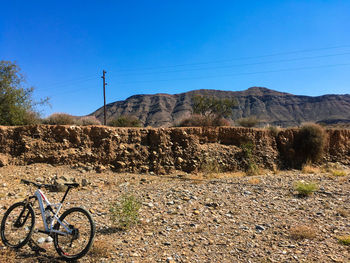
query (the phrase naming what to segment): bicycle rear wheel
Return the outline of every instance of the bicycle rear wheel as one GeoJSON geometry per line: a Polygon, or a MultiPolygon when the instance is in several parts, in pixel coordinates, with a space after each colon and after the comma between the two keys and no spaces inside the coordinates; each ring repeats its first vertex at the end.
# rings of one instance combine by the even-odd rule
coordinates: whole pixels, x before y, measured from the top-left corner
{"type": "Polygon", "coordinates": [[[87,254],[93,242],[95,234],[95,225],[93,220],[89,212],[82,208],[78,207],[74,207],[69,209],[65,211],[59,219],[62,223],[62,226],[59,222],[55,224],[54,229],[64,233],[54,233],[54,244],[55,248],[59,255],[68,260],[75,260],[80,258],[87,254]],[[70,233],[66,230],[69,229],[70,233]]]}
{"type": "Polygon", "coordinates": [[[35,216],[34,211],[30,204],[27,204],[23,202],[19,202],[12,205],[5,213],[3,218],[1,222],[1,238],[3,243],[7,246],[13,248],[20,248],[24,246],[29,240],[32,234],[35,223],[35,216]]]}

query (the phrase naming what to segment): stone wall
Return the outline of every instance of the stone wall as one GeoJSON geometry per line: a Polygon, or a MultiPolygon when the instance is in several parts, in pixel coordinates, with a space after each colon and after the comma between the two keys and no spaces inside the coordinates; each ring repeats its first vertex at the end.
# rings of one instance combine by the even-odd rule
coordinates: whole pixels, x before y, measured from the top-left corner
{"type": "MultiPolygon", "coordinates": [[[[98,126],[64,126],[36,125],[34,126],[0,127],[0,166],[11,164],[22,165],[33,163],[48,163],[52,164],[85,165],[99,169],[106,167],[122,172],[153,172],[162,174],[177,170],[188,172],[193,172],[215,166],[220,167],[220,171],[234,171],[246,169],[249,161],[247,155],[242,146],[252,144],[252,156],[259,167],[271,169],[277,166],[283,166],[284,161],[281,155],[281,147],[285,147],[290,144],[298,131],[297,129],[287,129],[280,132],[277,136],[268,130],[230,127],[204,128],[117,128],[98,126]]],[[[341,162],[346,165],[350,165],[350,130],[327,130],[328,137],[323,161],[341,162]]]]}

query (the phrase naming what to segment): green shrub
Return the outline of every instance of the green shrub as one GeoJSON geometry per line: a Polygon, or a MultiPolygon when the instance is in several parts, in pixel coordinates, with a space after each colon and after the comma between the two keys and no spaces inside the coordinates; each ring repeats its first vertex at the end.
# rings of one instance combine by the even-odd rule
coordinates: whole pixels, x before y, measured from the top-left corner
{"type": "Polygon", "coordinates": [[[250,116],[252,117],[243,118],[236,120],[236,124],[237,122],[240,126],[250,128],[257,126],[259,124],[259,120],[254,116],[250,116]]]}
{"type": "Polygon", "coordinates": [[[253,154],[254,148],[255,147],[253,143],[252,142],[248,142],[246,143],[245,143],[240,146],[242,151],[244,160],[246,164],[245,171],[247,175],[252,176],[250,175],[255,175],[259,173],[259,169],[257,165],[253,154]]]}
{"type": "Polygon", "coordinates": [[[318,189],[318,188],[317,184],[312,182],[307,182],[299,181],[295,183],[294,188],[298,193],[299,196],[305,197],[310,195],[318,189]]]}
{"type": "Polygon", "coordinates": [[[64,113],[55,113],[43,120],[44,125],[45,124],[56,125],[73,125],[77,124],[77,119],[71,115],[64,113]]]}
{"type": "Polygon", "coordinates": [[[350,235],[346,235],[348,236],[342,236],[338,237],[338,242],[343,245],[350,246],[350,235]]]}
{"type": "Polygon", "coordinates": [[[194,114],[195,115],[191,115],[190,117],[183,120],[177,125],[175,126],[180,127],[208,127],[213,126],[211,127],[224,126],[228,126],[230,125],[228,121],[223,118],[219,118],[211,116],[209,116],[194,114]]]}
{"type": "Polygon", "coordinates": [[[346,176],[347,175],[345,171],[341,170],[332,170],[331,173],[333,176],[339,177],[346,176]]]}
{"type": "Polygon", "coordinates": [[[324,149],[326,142],[326,133],[324,129],[320,125],[314,124],[307,124],[302,126],[295,138],[294,144],[295,158],[299,160],[299,165],[301,165],[309,162],[314,163],[318,161],[323,157],[324,149]]]}
{"type": "Polygon", "coordinates": [[[135,117],[131,116],[121,116],[108,122],[108,126],[119,127],[141,127],[142,125],[141,121],[135,117]]]}
{"type": "Polygon", "coordinates": [[[139,220],[139,210],[141,207],[141,203],[138,199],[138,198],[133,195],[127,194],[125,194],[120,197],[110,208],[110,212],[111,218],[114,224],[115,224],[122,229],[127,229],[131,227],[132,226],[137,224],[139,220]]]}

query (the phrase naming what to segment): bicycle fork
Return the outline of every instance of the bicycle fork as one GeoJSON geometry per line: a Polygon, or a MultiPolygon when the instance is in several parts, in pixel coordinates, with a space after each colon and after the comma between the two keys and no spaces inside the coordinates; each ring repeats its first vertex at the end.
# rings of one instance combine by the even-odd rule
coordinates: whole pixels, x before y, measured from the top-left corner
{"type": "Polygon", "coordinates": [[[27,208],[30,204],[31,205],[30,199],[35,198],[33,195],[32,197],[28,198],[26,198],[24,202],[24,206],[22,210],[19,215],[14,224],[14,227],[18,228],[23,227],[26,222],[28,218],[30,213],[29,208],[28,211],[27,208]],[[23,215],[24,217],[23,221],[21,221],[23,215]],[[25,215],[23,214],[27,211],[27,214],[25,215]]]}

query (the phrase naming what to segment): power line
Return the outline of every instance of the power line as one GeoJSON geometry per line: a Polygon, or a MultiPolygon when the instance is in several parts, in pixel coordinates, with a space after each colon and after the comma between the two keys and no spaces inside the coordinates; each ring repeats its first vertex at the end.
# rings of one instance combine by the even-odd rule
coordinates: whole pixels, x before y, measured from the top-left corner
{"type": "Polygon", "coordinates": [[[217,60],[200,62],[189,63],[172,65],[159,67],[147,67],[132,69],[117,70],[114,72],[127,72],[132,71],[149,70],[160,69],[178,67],[188,66],[195,65],[200,65],[216,63],[228,62],[232,61],[253,59],[270,57],[284,55],[313,52],[317,51],[328,50],[333,49],[346,48],[350,47],[350,45],[342,45],[340,46],[326,47],[314,49],[307,49],[294,51],[284,52],[275,53],[271,54],[255,56],[247,57],[234,58],[221,60],[217,60]]]}
{"type": "Polygon", "coordinates": [[[214,75],[210,76],[197,77],[181,78],[168,79],[158,80],[142,81],[124,82],[120,82],[116,84],[130,84],[143,83],[164,82],[171,81],[186,80],[205,79],[214,78],[227,77],[231,77],[247,75],[262,74],[269,73],[273,73],[291,71],[295,71],[311,69],[325,68],[343,66],[349,66],[350,64],[350,63],[344,63],[340,64],[326,65],[317,66],[303,67],[295,68],[291,68],[275,70],[263,71],[251,72],[235,74],[214,75]]]}
{"type": "MultiPolygon", "coordinates": [[[[311,69],[327,68],[343,66],[349,66],[350,64],[350,63],[344,63],[340,64],[324,65],[318,66],[302,67],[294,68],[290,68],[274,70],[262,71],[250,72],[234,74],[226,74],[218,75],[206,76],[198,77],[180,78],[166,79],[143,81],[122,82],[118,82],[115,84],[122,84],[120,85],[127,84],[151,83],[162,82],[174,81],[183,80],[189,80],[204,79],[232,77],[248,75],[262,74],[271,73],[285,72],[292,71],[306,70],[311,69]]],[[[69,90],[65,92],[54,93],[55,95],[70,94],[79,92],[83,90],[86,91],[86,90],[90,90],[94,87],[89,87],[91,88],[81,88],[73,90],[69,90]]]]}
{"type": "Polygon", "coordinates": [[[193,71],[197,71],[215,69],[220,69],[238,67],[246,66],[259,65],[275,63],[288,62],[305,60],[312,59],[330,57],[339,56],[350,55],[350,51],[345,53],[332,54],[315,56],[314,56],[290,59],[286,59],[270,61],[260,62],[251,63],[239,64],[230,65],[213,67],[197,68],[187,69],[183,69],[167,71],[145,72],[147,73],[125,74],[121,74],[118,76],[130,76],[149,75],[154,74],[173,73],[182,72],[193,71]]]}
{"type": "MultiPolygon", "coordinates": [[[[327,47],[312,49],[308,49],[293,51],[285,52],[281,52],[272,54],[256,56],[248,57],[235,58],[223,60],[190,63],[184,64],[172,65],[161,67],[153,67],[134,69],[129,69],[114,71],[117,72],[134,72],[144,70],[146,71],[158,69],[172,68],[188,66],[192,66],[219,63],[230,62],[240,60],[256,59],[277,56],[311,52],[334,49],[345,48],[350,47],[350,45],[343,45],[339,46],[327,47]]],[[[323,55],[306,57],[290,59],[284,59],[272,61],[259,62],[240,64],[222,66],[212,67],[198,68],[182,69],[169,71],[151,72],[147,72],[135,74],[129,74],[127,73],[119,76],[129,76],[157,74],[168,73],[184,72],[189,71],[195,71],[215,69],[236,67],[243,66],[258,65],[274,63],[288,62],[302,60],[336,56],[345,55],[350,54],[350,52],[346,52],[344,53],[323,55]]],[[[58,88],[67,87],[75,85],[86,82],[91,80],[96,79],[96,76],[88,76],[64,81],[49,85],[43,88],[36,88],[35,91],[44,91],[49,90],[53,88],[58,88]]],[[[140,83],[145,81],[140,81],[136,83],[140,83]]],[[[136,82],[127,82],[130,83],[134,83],[136,82]]],[[[70,93],[68,89],[67,92],[70,93]]]]}

